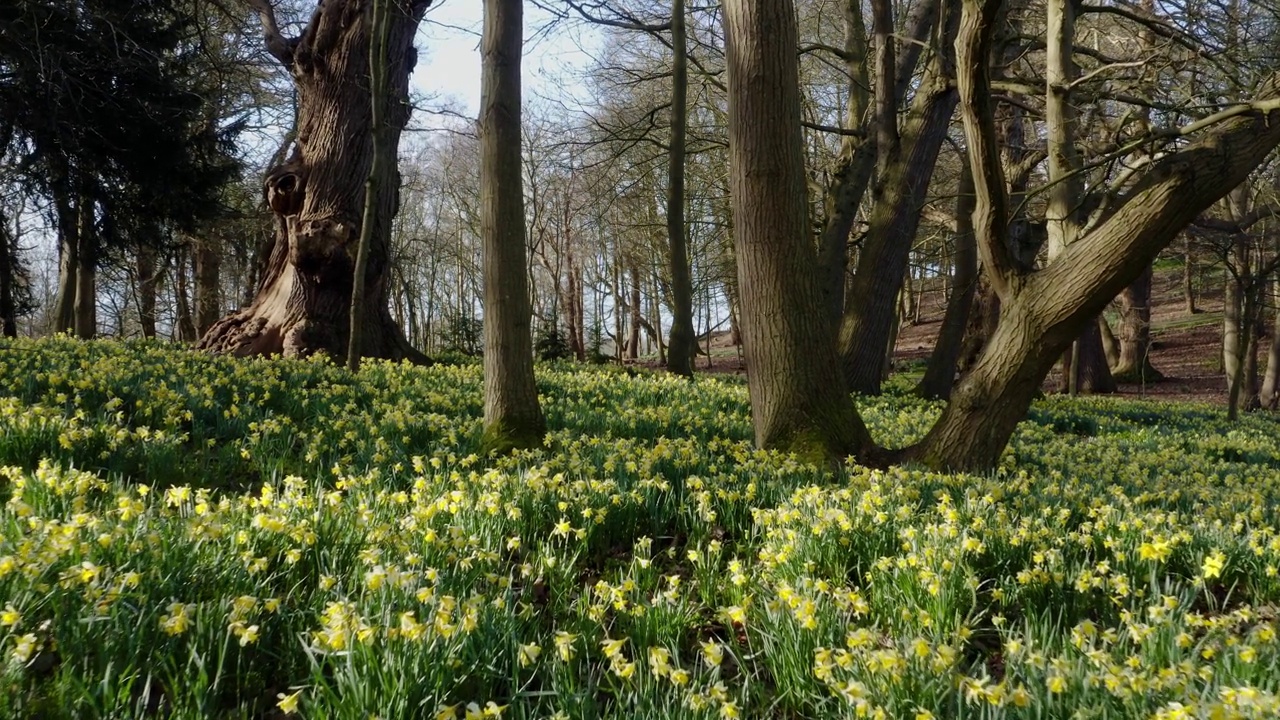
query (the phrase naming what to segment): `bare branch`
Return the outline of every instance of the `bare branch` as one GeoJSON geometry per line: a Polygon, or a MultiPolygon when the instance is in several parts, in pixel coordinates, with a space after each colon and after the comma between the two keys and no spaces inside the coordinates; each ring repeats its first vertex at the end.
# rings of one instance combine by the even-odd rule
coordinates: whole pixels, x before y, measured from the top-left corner
{"type": "Polygon", "coordinates": [[[263,29],[265,46],[269,53],[278,60],[288,69],[292,66],[296,41],[285,38],[281,33],[275,13],[274,8],[269,0],[248,0],[249,6],[257,12],[263,29]]]}

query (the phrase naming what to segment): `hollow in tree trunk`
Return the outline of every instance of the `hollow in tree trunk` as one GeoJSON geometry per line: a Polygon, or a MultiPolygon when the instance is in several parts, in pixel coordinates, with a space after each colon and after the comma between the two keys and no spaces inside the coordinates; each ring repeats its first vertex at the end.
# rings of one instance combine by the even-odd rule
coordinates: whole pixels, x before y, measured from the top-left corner
{"type": "Polygon", "coordinates": [[[533,364],[532,317],[526,261],[526,241],[521,148],[521,57],[523,22],[523,0],[484,0],[481,106],[478,125],[481,157],[480,219],[483,248],[484,293],[484,451],[504,453],[514,449],[541,446],[547,425],[539,405],[533,364]]]}
{"type": "MultiPolygon", "coordinates": [[[[362,0],[322,0],[298,38],[282,37],[269,1],[250,0],[261,16],[267,48],[291,73],[297,96],[296,138],[286,160],[269,171],[264,182],[265,197],[275,216],[276,232],[254,301],[247,307],[220,320],[199,341],[202,349],[241,356],[278,354],[302,356],[323,353],[337,359],[345,358],[349,333],[349,311],[366,185],[373,159],[369,77],[370,19],[362,0]]],[[[410,346],[388,311],[390,228],[397,209],[400,178],[394,163],[387,163],[376,183],[381,191],[373,211],[361,328],[361,352],[363,356],[424,361],[426,357],[410,346]]],[[[385,129],[388,146],[396,147],[409,116],[408,79],[417,58],[412,39],[430,0],[396,2],[389,8],[387,48],[389,100],[385,129]]]]}

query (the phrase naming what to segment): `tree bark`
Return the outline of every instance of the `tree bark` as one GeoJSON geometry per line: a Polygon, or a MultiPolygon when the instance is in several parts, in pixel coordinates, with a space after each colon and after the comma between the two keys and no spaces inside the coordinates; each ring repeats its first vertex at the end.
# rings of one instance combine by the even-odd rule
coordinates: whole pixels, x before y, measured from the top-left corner
{"type": "Polygon", "coordinates": [[[756,442],[758,446],[796,452],[811,462],[834,462],[872,447],[870,437],[849,398],[838,364],[829,316],[813,310],[822,306],[816,275],[816,253],[810,241],[797,65],[795,12],[791,0],[725,0],[724,11],[729,98],[730,178],[737,268],[740,281],[741,319],[756,442]]]}
{"type": "Polygon", "coordinates": [[[9,222],[2,208],[0,208],[0,335],[9,338],[17,338],[17,311],[15,295],[17,280],[17,262],[14,239],[11,235],[9,222]]]}
{"type": "Polygon", "coordinates": [[[201,239],[195,242],[192,250],[194,255],[195,309],[195,322],[197,335],[203,336],[217,321],[221,314],[220,300],[221,264],[221,257],[210,241],[201,239]]]}
{"type": "MultiPolygon", "coordinates": [[[[1269,410],[1275,410],[1280,409],[1280,274],[1272,278],[1271,286],[1273,315],[1272,320],[1272,329],[1267,357],[1267,366],[1260,393],[1260,406],[1269,410]]],[[[1280,252],[1279,246],[1276,252],[1280,252]]]]}
{"type": "Polygon", "coordinates": [[[533,363],[532,315],[526,259],[526,239],[522,169],[521,124],[521,58],[523,39],[523,0],[484,0],[481,103],[478,125],[481,157],[481,228],[484,276],[484,451],[503,453],[542,445],[547,427],[539,403],[533,363]]]}
{"type": "Polygon", "coordinates": [[[75,297],[79,264],[79,216],[69,198],[65,194],[57,193],[54,200],[57,217],[59,241],[59,280],[53,313],[54,319],[53,332],[58,333],[75,331],[75,297]]]}
{"type": "Polygon", "coordinates": [[[95,203],[82,195],[79,208],[78,249],[76,254],[77,264],[75,278],[74,320],[76,336],[81,339],[92,339],[97,333],[97,277],[98,245],[95,227],[95,203]]]}
{"type": "Polygon", "coordinates": [[[961,172],[955,209],[956,231],[953,236],[955,251],[953,289],[949,299],[939,335],[924,375],[917,389],[917,394],[926,399],[947,399],[951,393],[970,311],[973,306],[978,283],[977,250],[973,233],[972,216],[974,205],[974,191],[972,175],[966,165],[961,172]]]}
{"type": "MultiPolygon", "coordinates": [[[[276,217],[276,237],[253,304],[215,323],[199,342],[202,349],[241,356],[278,354],[300,356],[322,353],[337,359],[345,357],[350,329],[350,308],[358,241],[361,232],[364,190],[373,160],[368,71],[372,28],[362,0],[323,0],[298,38],[283,38],[267,0],[251,0],[262,18],[267,48],[291,72],[297,95],[296,139],[287,160],[271,169],[263,182],[267,201],[276,217]]],[[[388,312],[389,238],[391,223],[397,209],[400,178],[393,162],[380,170],[378,203],[372,219],[361,336],[361,356],[424,361],[426,357],[410,346],[388,312]]],[[[412,0],[392,4],[388,17],[387,55],[390,102],[385,127],[387,145],[394,149],[409,117],[408,78],[417,58],[412,39],[430,0],[412,0]]]]}
{"type": "Polygon", "coordinates": [[[1152,268],[1148,267],[1139,276],[1121,295],[1120,334],[1118,347],[1119,357],[1111,373],[1118,382],[1133,382],[1146,384],[1159,381],[1164,376],[1150,363],[1151,335],[1151,304],[1152,268]]]}
{"type": "MultiPolygon", "coordinates": [[[[878,394],[885,375],[884,348],[893,335],[897,301],[902,291],[926,193],[958,99],[953,82],[952,42],[957,16],[945,8],[938,18],[943,30],[940,45],[930,57],[925,75],[912,101],[911,119],[900,141],[895,130],[882,133],[878,140],[879,168],[873,190],[874,203],[868,234],[857,262],[856,272],[846,300],[845,313],[839,331],[839,347],[843,371],[851,391],[866,394],[878,394]]],[[[890,105],[881,109],[880,126],[896,123],[896,99],[882,96],[877,102],[890,105]]],[[[892,43],[892,22],[885,28],[877,28],[877,38],[885,34],[887,45],[892,43]]],[[[888,59],[880,59],[877,64],[893,65],[891,51],[888,59]]],[[[877,26],[887,23],[878,17],[877,26]]]]}
{"type": "Polygon", "coordinates": [[[685,223],[685,167],[688,81],[687,36],[685,22],[685,0],[672,0],[671,26],[673,59],[671,124],[671,135],[669,144],[667,201],[666,216],[670,266],[673,321],[668,342],[667,369],[674,374],[692,377],[694,360],[697,348],[693,319],[693,290],[685,223]]]}
{"type": "Polygon", "coordinates": [[[156,252],[153,247],[143,244],[137,247],[135,254],[135,263],[140,331],[144,338],[152,339],[156,337],[156,320],[157,290],[161,273],[156,267],[156,252]]]}
{"type": "Polygon", "coordinates": [[[176,300],[176,313],[174,335],[176,339],[182,342],[196,342],[198,338],[191,309],[190,295],[188,289],[188,257],[186,248],[180,247],[175,251],[174,266],[175,281],[174,285],[176,300]]]}
{"type": "Polygon", "coordinates": [[[1190,315],[1198,314],[1199,310],[1196,305],[1193,280],[1196,267],[1196,261],[1194,251],[1194,242],[1192,236],[1188,233],[1185,240],[1183,275],[1183,291],[1185,312],[1190,315]]]}

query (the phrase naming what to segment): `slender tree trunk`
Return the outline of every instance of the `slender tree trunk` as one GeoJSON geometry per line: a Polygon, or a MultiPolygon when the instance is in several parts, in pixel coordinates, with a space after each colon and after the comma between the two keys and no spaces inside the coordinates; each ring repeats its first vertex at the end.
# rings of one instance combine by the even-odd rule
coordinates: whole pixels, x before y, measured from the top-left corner
{"type": "Polygon", "coordinates": [[[1120,342],[1116,337],[1104,315],[1100,315],[1097,319],[1098,328],[1101,336],[1103,350],[1108,364],[1114,368],[1120,363],[1120,342]]]}
{"type": "Polygon", "coordinates": [[[1185,312],[1190,315],[1198,314],[1199,310],[1196,305],[1194,287],[1194,276],[1196,268],[1193,239],[1188,232],[1185,239],[1184,261],[1183,268],[1183,291],[1185,312]]]}
{"type": "Polygon", "coordinates": [[[220,298],[221,268],[221,256],[208,240],[197,240],[193,248],[195,268],[194,274],[195,292],[195,321],[197,334],[203,336],[221,316],[220,298]]]}
{"type": "Polygon", "coordinates": [[[816,253],[810,241],[796,51],[797,36],[794,6],[789,0],[725,0],[724,11],[729,98],[730,182],[733,209],[735,248],[741,297],[744,344],[756,442],[759,446],[797,452],[808,461],[831,462],[871,447],[871,438],[849,398],[835,352],[834,333],[826,313],[813,311],[822,306],[816,275],[816,253]]]}
{"type": "Polygon", "coordinates": [[[191,309],[188,276],[188,264],[187,248],[180,247],[175,251],[174,264],[176,305],[175,332],[176,339],[182,342],[195,342],[198,338],[191,309]]]}
{"type": "Polygon", "coordinates": [[[630,296],[630,314],[628,348],[627,358],[633,362],[637,361],[639,357],[639,348],[641,336],[642,309],[641,280],[638,269],[633,265],[629,271],[631,281],[630,296]]]}
{"type": "Polygon", "coordinates": [[[672,0],[671,28],[673,56],[671,131],[668,166],[669,171],[666,216],[669,251],[673,318],[668,343],[667,368],[672,373],[692,377],[697,344],[693,320],[693,289],[685,225],[685,166],[688,80],[687,75],[687,36],[685,26],[685,0],[672,0]]]}
{"type": "Polygon", "coordinates": [[[1149,266],[1121,295],[1121,305],[1119,351],[1118,361],[1111,372],[1118,382],[1137,382],[1146,384],[1159,381],[1163,375],[1150,363],[1151,335],[1151,302],[1152,270],[1149,266]]]}
{"type": "Polygon", "coordinates": [[[156,250],[145,243],[137,247],[135,255],[135,265],[137,288],[137,298],[141,333],[144,338],[151,339],[156,338],[156,316],[157,294],[161,271],[156,268],[156,250]]]}
{"type": "MultiPolygon", "coordinates": [[[[1260,393],[1260,405],[1264,408],[1270,410],[1280,409],[1280,273],[1273,277],[1271,282],[1273,315],[1272,320],[1272,329],[1267,357],[1267,366],[1260,393]]],[[[1280,246],[1276,249],[1280,253],[1280,246]]]]}
{"type": "Polygon", "coordinates": [[[521,61],[523,34],[523,0],[484,0],[481,106],[478,125],[481,148],[481,230],[484,260],[484,451],[501,453],[542,445],[547,425],[539,405],[533,362],[532,318],[527,265],[521,141],[521,61]]]}
{"type": "Polygon", "coordinates": [[[947,399],[951,393],[970,311],[973,306],[978,282],[977,249],[972,226],[972,214],[974,206],[974,192],[972,175],[967,166],[961,172],[955,212],[956,231],[954,235],[955,251],[953,290],[949,299],[939,335],[925,373],[917,390],[918,394],[927,399],[947,399]]]}
{"type": "Polygon", "coordinates": [[[11,234],[8,218],[0,207],[0,335],[9,338],[17,338],[17,312],[15,296],[15,290],[17,282],[17,262],[15,242],[11,234]]]}
{"type": "Polygon", "coordinates": [[[74,305],[75,327],[76,336],[82,339],[92,339],[97,333],[97,275],[98,245],[94,219],[95,204],[85,196],[80,199],[77,261],[74,305]]]}
{"type": "MultiPolygon", "coordinates": [[[[268,204],[276,216],[276,235],[257,295],[250,306],[215,323],[199,342],[202,349],[237,355],[309,355],[319,353],[345,358],[351,328],[350,311],[359,240],[364,224],[364,190],[374,158],[368,69],[372,33],[364,0],[327,0],[321,2],[298,38],[283,38],[268,0],[250,0],[261,16],[268,50],[288,69],[297,95],[296,139],[286,161],[269,170],[264,182],[268,204]]],[[[363,273],[364,292],[359,355],[426,361],[407,341],[388,311],[390,227],[397,210],[400,181],[394,162],[379,168],[377,205],[368,216],[371,223],[367,273],[363,273]]],[[[408,79],[417,58],[412,39],[430,0],[407,0],[390,4],[387,30],[388,102],[385,137],[388,148],[395,148],[409,116],[408,79]]]]}

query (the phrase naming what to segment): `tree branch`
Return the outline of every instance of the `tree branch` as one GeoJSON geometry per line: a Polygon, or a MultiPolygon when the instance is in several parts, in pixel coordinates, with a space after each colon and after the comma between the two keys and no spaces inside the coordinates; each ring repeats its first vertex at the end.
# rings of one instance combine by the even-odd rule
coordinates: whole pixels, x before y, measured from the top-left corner
{"type": "Polygon", "coordinates": [[[294,52],[297,42],[284,37],[280,30],[274,9],[269,0],[248,0],[249,6],[257,12],[263,29],[265,47],[269,53],[278,60],[287,68],[292,68],[294,52]]]}

